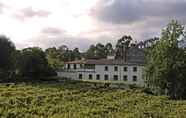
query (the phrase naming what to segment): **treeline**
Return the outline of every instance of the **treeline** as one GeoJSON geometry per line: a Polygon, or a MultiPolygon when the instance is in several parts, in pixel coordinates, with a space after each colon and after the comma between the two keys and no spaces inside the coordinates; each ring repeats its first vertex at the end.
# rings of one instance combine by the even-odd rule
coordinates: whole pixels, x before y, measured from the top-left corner
{"type": "Polygon", "coordinates": [[[49,48],[45,50],[46,55],[50,66],[56,69],[60,68],[63,66],[64,62],[78,60],[83,59],[81,58],[88,59],[100,59],[105,58],[109,55],[114,55],[117,57],[115,58],[120,58],[124,52],[123,51],[124,48],[128,48],[131,46],[129,45],[144,45],[147,43],[143,42],[138,43],[140,44],[135,44],[133,43],[131,44],[132,38],[133,37],[125,35],[119,39],[118,40],[115,46],[114,46],[110,43],[106,43],[105,45],[101,43],[94,44],[90,45],[90,47],[84,52],[80,52],[78,48],[70,49],[65,45],[63,45],[57,48],[55,47],[49,48]]]}
{"type": "Polygon", "coordinates": [[[1,54],[0,61],[0,80],[1,82],[16,81],[15,79],[18,77],[19,77],[19,79],[23,77],[31,78],[32,80],[36,79],[40,77],[47,76],[55,76],[56,74],[55,70],[48,64],[48,60],[47,60],[45,52],[40,48],[36,47],[28,48],[26,48],[22,50],[16,50],[15,46],[10,40],[10,39],[4,36],[0,36],[0,56],[1,54]]]}
{"type": "Polygon", "coordinates": [[[27,77],[33,79],[33,80],[41,77],[45,77],[56,76],[56,70],[62,68],[64,64],[64,62],[69,61],[79,60],[83,58],[88,59],[97,59],[106,58],[108,54],[109,55],[116,53],[116,57],[122,56],[121,55],[124,47],[129,47],[129,43],[132,39],[131,36],[124,36],[120,39],[118,41],[114,49],[111,43],[104,44],[98,43],[95,45],[91,45],[88,50],[84,52],[80,52],[78,48],[70,49],[67,46],[63,45],[57,48],[55,47],[49,48],[45,50],[40,49],[42,48],[36,47],[29,47],[21,50],[17,50],[14,44],[8,37],[1,35],[0,38],[0,56],[1,54],[0,63],[0,81],[4,81],[8,80],[10,81],[16,77],[22,78],[23,77],[27,77]]]}
{"type": "Polygon", "coordinates": [[[72,49],[72,50],[67,47],[69,46],[63,45],[57,48],[55,47],[49,48],[45,50],[46,55],[49,63],[51,66],[52,67],[56,69],[62,67],[64,62],[70,61],[79,60],[83,58],[88,59],[95,59],[106,58],[107,56],[108,55],[114,52],[114,51],[113,47],[111,43],[107,43],[106,45],[99,43],[95,45],[91,45],[88,50],[84,52],[80,52],[78,48],[76,48],[72,49]]]}

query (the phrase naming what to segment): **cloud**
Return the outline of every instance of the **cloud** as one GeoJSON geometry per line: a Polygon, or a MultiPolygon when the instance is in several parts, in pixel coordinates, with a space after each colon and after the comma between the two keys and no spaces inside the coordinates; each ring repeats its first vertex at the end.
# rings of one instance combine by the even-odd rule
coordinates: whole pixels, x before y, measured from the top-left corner
{"type": "MultiPolygon", "coordinates": [[[[161,34],[161,29],[165,27],[172,19],[175,19],[179,21],[182,25],[186,25],[186,0],[171,0],[167,1],[157,0],[99,0],[90,11],[89,14],[97,23],[99,28],[103,31],[109,33],[103,33],[113,38],[108,38],[108,40],[114,43],[123,35],[131,35],[135,41],[145,40],[154,37],[160,36],[161,34]]],[[[101,39],[101,41],[105,41],[104,39],[101,39]]],[[[102,32],[98,32],[100,36],[100,34],[102,32]]]]}
{"type": "Polygon", "coordinates": [[[64,32],[66,31],[55,27],[47,27],[43,29],[42,29],[41,33],[47,34],[58,35],[66,33],[64,32]]]}
{"type": "Polygon", "coordinates": [[[181,17],[184,15],[186,18],[186,11],[185,13],[186,7],[186,1],[182,0],[178,0],[177,2],[172,0],[165,2],[161,1],[149,0],[150,1],[142,0],[113,0],[112,1],[109,5],[108,2],[112,0],[101,0],[102,1],[98,2],[92,10],[90,14],[94,17],[101,21],[116,24],[123,24],[134,23],[139,22],[144,20],[148,20],[149,16],[150,18],[154,17],[156,18],[158,17],[169,18],[171,19],[181,17]]]}
{"type": "Polygon", "coordinates": [[[82,51],[85,51],[90,45],[95,43],[95,42],[90,40],[85,37],[75,37],[68,35],[70,36],[65,35],[51,36],[43,35],[39,35],[35,37],[34,37],[27,41],[28,42],[27,46],[38,46],[44,49],[55,46],[56,47],[58,47],[62,45],[66,45],[71,49],[73,49],[77,47],[78,48],[82,51]]]}
{"type": "Polygon", "coordinates": [[[124,35],[131,35],[133,39],[138,41],[147,39],[155,36],[159,36],[162,28],[163,28],[173,19],[177,19],[181,24],[186,25],[186,0],[93,0],[59,0],[31,0],[26,2],[23,0],[1,0],[3,4],[0,3],[0,19],[1,19],[0,26],[0,31],[11,38],[19,49],[29,46],[39,46],[45,49],[46,48],[54,46],[67,45],[71,48],[78,47],[82,50],[86,50],[91,44],[95,44],[99,42],[104,43],[111,42],[114,46],[117,40],[124,35]],[[1,14],[2,10],[3,14],[1,14]]]}
{"type": "Polygon", "coordinates": [[[95,41],[93,40],[89,40],[91,39],[83,36],[73,36],[69,34],[64,30],[57,27],[45,27],[36,35],[26,41],[25,41],[24,45],[18,44],[20,48],[24,48],[30,46],[38,46],[44,49],[55,46],[58,47],[62,45],[66,45],[71,49],[78,47],[81,51],[85,51],[90,45],[95,43],[95,41]]]}
{"type": "Polygon", "coordinates": [[[3,13],[3,9],[6,8],[6,7],[7,6],[2,3],[0,3],[0,14],[3,13]]]}
{"type": "Polygon", "coordinates": [[[14,15],[17,19],[24,20],[29,18],[38,17],[42,17],[40,18],[44,17],[48,17],[50,13],[49,11],[43,10],[38,10],[34,9],[31,7],[27,7],[25,8],[24,8],[20,10],[16,13],[14,15]]]}

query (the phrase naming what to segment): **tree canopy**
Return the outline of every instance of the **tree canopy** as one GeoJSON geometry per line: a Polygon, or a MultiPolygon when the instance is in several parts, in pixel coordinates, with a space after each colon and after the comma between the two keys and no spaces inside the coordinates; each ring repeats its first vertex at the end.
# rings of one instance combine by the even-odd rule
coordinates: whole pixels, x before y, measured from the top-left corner
{"type": "Polygon", "coordinates": [[[62,57],[59,51],[59,49],[58,51],[56,47],[51,47],[53,48],[49,48],[45,50],[45,53],[49,64],[52,68],[57,69],[62,67],[63,65],[63,61],[61,59],[62,57]]]}
{"type": "Polygon", "coordinates": [[[44,76],[48,75],[48,73],[50,69],[50,67],[49,67],[47,59],[45,54],[43,50],[42,52],[42,49],[37,47],[32,47],[34,48],[26,48],[21,51],[20,54],[18,62],[18,69],[20,74],[24,76],[31,77],[37,77],[44,76]]]}
{"type": "Polygon", "coordinates": [[[182,98],[186,97],[186,69],[186,54],[184,49],[178,47],[178,39],[183,36],[184,36],[184,27],[177,22],[177,21],[173,20],[172,22],[168,24],[166,28],[162,30],[162,34],[160,40],[147,51],[146,60],[147,63],[145,68],[146,74],[146,80],[147,84],[152,91],[157,94],[166,94],[175,99],[182,98]]]}
{"type": "Polygon", "coordinates": [[[0,56],[1,54],[0,61],[0,75],[1,79],[5,77],[10,76],[15,66],[14,65],[14,60],[15,48],[14,44],[10,41],[10,39],[5,36],[2,36],[1,34],[0,39],[0,56]]]}
{"type": "Polygon", "coordinates": [[[132,37],[130,36],[125,35],[120,39],[119,39],[116,45],[116,59],[125,59],[126,62],[126,56],[125,58],[126,54],[126,53],[130,45],[129,45],[132,40],[132,37]]]}

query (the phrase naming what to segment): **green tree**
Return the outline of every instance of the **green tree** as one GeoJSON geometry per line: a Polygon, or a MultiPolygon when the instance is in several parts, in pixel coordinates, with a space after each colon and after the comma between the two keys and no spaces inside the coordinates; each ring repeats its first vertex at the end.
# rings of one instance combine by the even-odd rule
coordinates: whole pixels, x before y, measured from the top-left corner
{"type": "Polygon", "coordinates": [[[113,53],[114,51],[113,47],[111,43],[107,43],[105,46],[105,55],[108,56],[108,55],[113,53]]]}
{"type": "Polygon", "coordinates": [[[73,50],[69,49],[66,45],[64,45],[60,46],[57,50],[58,51],[60,56],[60,60],[64,62],[69,61],[73,61],[77,59],[81,59],[81,53],[80,53],[78,48],[74,48],[73,50]]]}
{"type": "Polygon", "coordinates": [[[99,59],[107,57],[106,56],[105,50],[105,46],[103,44],[99,43],[95,44],[97,45],[91,45],[87,51],[86,54],[86,58],[91,59],[99,59]]]}
{"type": "Polygon", "coordinates": [[[75,59],[73,60],[77,60],[81,59],[81,53],[79,52],[79,48],[74,48],[73,50],[73,54],[75,59]]]}
{"type": "Polygon", "coordinates": [[[130,36],[125,35],[120,39],[119,39],[116,45],[116,59],[124,59],[126,62],[126,53],[130,45],[131,40],[132,42],[132,37],[130,36]]]}
{"type": "Polygon", "coordinates": [[[38,77],[50,75],[51,68],[48,65],[47,59],[45,53],[41,50],[43,49],[36,47],[32,47],[34,48],[26,48],[22,50],[20,55],[18,59],[19,59],[18,64],[18,68],[19,72],[22,76],[31,77],[36,77],[36,78],[38,77]]]}
{"type": "Polygon", "coordinates": [[[50,48],[49,48],[45,50],[45,55],[46,53],[47,59],[49,64],[52,68],[57,69],[61,68],[63,66],[63,62],[60,57],[62,57],[59,52],[59,50],[58,50],[54,47],[50,48]]]}
{"type": "Polygon", "coordinates": [[[101,59],[102,58],[106,58],[105,47],[103,44],[99,43],[96,44],[96,49],[95,54],[96,58],[101,59]]]}
{"type": "Polygon", "coordinates": [[[60,60],[63,61],[69,61],[70,60],[69,57],[70,57],[69,54],[69,50],[67,46],[66,45],[62,45],[56,50],[59,52],[60,60]]]}
{"type": "Polygon", "coordinates": [[[10,77],[14,71],[15,67],[14,62],[15,61],[14,56],[15,52],[15,48],[14,44],[10,41],[10,39],[5,36],[2,36],[1,34],[0,39],[0,56],[1,54],[0,61],[0,78],[2,79],[8,77],[10,77]]]}
{"type": "Polygon", "coordinates": [[[95,45],[91,45],[87,51],[86,50],[86,54],[85,54],[87,59],[90,59],[95,58],[96,48],[96,46],[95,45]]]}
{"type": "Polygon", "coordinates": [[[148,86],[152,91],[153,92],[157,94],[166,94],[170,96],[171,98],[175,99],[182,98],[186,97],[186,69],[186,54],[184,50],[178,47],[178,39],[185,34],[184,33],[184,28],[182,25],[178,24],[178,22],[173,20],[172,22],[168,24],[166,28],[162,30],[162,34],[160,40],[147,51],[147,57],[146,61],[147,61],[145,68],[146,78],[146,82],[148,86]]]}

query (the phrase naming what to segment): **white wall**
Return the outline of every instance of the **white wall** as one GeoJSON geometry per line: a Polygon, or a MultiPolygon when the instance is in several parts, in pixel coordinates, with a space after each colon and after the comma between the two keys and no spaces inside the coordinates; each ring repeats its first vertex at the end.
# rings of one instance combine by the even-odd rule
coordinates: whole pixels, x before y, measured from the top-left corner
{"type": "Polygon", "coordinates": [[[101,80],[104,80],[104,75],[107,74],[109,75],[109,80],[113,80],[113,76],[116,75],[118,75],[118,80],[128,84],[138,84],[142,85],[144,84],[143,77],[143,66],[131,66],[125,65],[127,66],[121,65],[96,65],[96,70],[95,68],[96,74],[100,74],[101,78],[101,80]],[[123,78],[124,75],[127,75],[128,79],[127,81],[124,81],[123,78]],[[137,76],[137,81],[135,82],[133,81],[133,77],[134,75],[137,76]],[[133,67],[137,67],[137,72],[133,72],[133,67]],[[114,71],[114,67],[116,66],[118,67],[118,71],[114,71]],[[108,71],[105,71],[105,66],[108,66],[108,71]],[[127,72],[124,71],[124,67],[127,67],[127,72]]]}
{"type": "MultiPolygon", "coordinates": [[[[93,69],[87,69],[89,70],[83,69],[79,69],[79,67],[81,66],[77,65],[77,69],[75,71],[74,69],[68,70],[68,72],[63,71],[57,72],[59,77],[65,77],[77,80],[78,78],[79,80],[79,74],[82,74],[83,78],[81,79],[85,80],[89,80],[89,74],[92,74],[93,79],[91,80],[96,80],[96,75],[99,74],[100,76],[100,80],[104,80],[104,76],[106,73],[109,77],[109,80],[113,80],[114,81],[113,77],[114,75],[118,75],[118,80],[116,81],[119,81],[123,83],[130,84],[135,84],[141,86],[143,86],[144,85],[143,74],[144,67],[142,66],[123,65],[97,65],[95,66],[95,70],[93,69]],[[123,78],[124,75],[127,75],[128,79],[127,81],[124,81],[123,78]],[[133,81],[133,77],[134,75],[137,76],[137,82],[133,81]],[[133,67],[137,67],[137,72],[133,72],[133,67]],[[116,66],[118,67],[118,71],[114,71],[114,67],[116,66]],[[127,68],[127,72],[124,72],[124,67],[126,66],[127,68]],[[105,66],[108,66],[108,71],[105,71],[105,66]]],[[[73,68],[73,64],[71,64],[72,69],[73,68]]]]}

